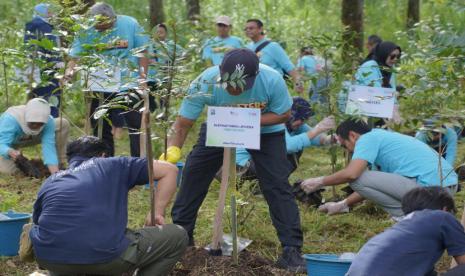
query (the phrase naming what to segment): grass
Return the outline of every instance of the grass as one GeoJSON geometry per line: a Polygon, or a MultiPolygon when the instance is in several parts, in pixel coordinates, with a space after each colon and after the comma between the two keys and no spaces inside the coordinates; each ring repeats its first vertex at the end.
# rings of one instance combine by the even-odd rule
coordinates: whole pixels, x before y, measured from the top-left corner
{"type": "MultiPolygon", "coordinates": [[[[388,215],[372,204],[366,203],[357,207],[347,215],[329,216],[319,213],[315,209],[299,204],[304,240],[303,253],[330,253],[357,252],[367,240],[393,224],[388,215]]],[[[244,224],[239,227],[239,236],[254,240],[249,249],[269,259],[276,259],[280,252],[280,245],[270,219],[267,205],[262,197],[251,196],[246,184],[241,190],[238,198],[241,203],[238,209],[239,221],[243,220],[247,213],[251,213],[244,224]]],[[[42,181],[10,176],[0,176],[0,191],[17,195],[17,203],[14,207],[15,211],[30,212],[42,181]]],[[[331,173],[329,153],[323,148],[311,148],[306,150],[301,160],[301,165],[290,178],[291,183],[296,180],[313,176],[325,175],[331,173]]],[[[219,183],[214,181],[206,198],[199,212],[195,234],[196,244],[205,245],[211,241],[212,225],[218,197],[219,183]]],[[[142,227],[146,214],[149,209],[149,192],[142,187],[138,187],[129,193],[129,228],[135,228],[142,227]]],[[[34,264],[23,264],[16,258],[0,258],[0,275],[27,275],[37,269],[34,264]]],[[[196,139],[199,123],[191,132],[183,149],[183,156],[187,155],[196,139]]],[[[123,140],[117,141],[117,155],[128,155],[128,140],[126,136],[123,140]]],[[[465,192],[456,194],[457,208],[460,216],[464,206],[465,192]]],[[[438,264],[440,269],[447,268],[451,257],[444,256],[438,264]]],[[[33,156],[39,154],[39,147],[26,149],[26,155],[33,156]]],[[[229,207],[227,205],[225,219],[225,232],[229,232],[229,207]]],[[[326,191],[325,195],[327,199],[332,197],[332,193],[326,191]]],[[[458,151],[464,153],[465,147],[461,144],[458,151]]],[[[340,162],[342,162],[342,152],[340,152],[340,162]]],[[[343,195],[343,191],[338,191],[339,195],[343,195]]],[[[172,220],[168,212],[168,221],[172,220]]]]}

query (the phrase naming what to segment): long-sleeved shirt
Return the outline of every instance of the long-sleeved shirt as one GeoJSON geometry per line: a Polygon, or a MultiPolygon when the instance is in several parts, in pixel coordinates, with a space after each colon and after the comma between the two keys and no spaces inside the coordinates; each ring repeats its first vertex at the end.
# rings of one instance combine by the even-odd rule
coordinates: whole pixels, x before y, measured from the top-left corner
{"type": "MultiPolygon", "coordinates": [[[[448,161],[450,165],[454,166],[455,158],[456,160],[457,148],[457,139],[458,141],[457,133],[451,128],[447,127],[446,132],[441,140],[443,147],[445,147],[445,151],[443,155],[446,160],[447,161],[448,161]]],[[[424,131],[420,131],[416,133],[415,138],[433,147],[434,148],[440,145],[436,145],[431,143],[427,133],[424,131]]]]}
{"type": "MultiPolygon", "coordinates": [[[[22,139],[27,138],[27,136],[22,130],[20,125],[15,118],[11,115],[7,113],[3,113],[0,117],[0,154],[4,159],[9,159],[8,151],[15,145],[20,143],[22,139]]],[[[46,165],[58,165],[58,161],[55,142],[55,127],[54,120],[50,116],[39,135],[41,135],[42,153],[42,157],[46,165]]]]}
{"type": "MultiPolygon", "coordinates": [[[[295,153],[301,151],[306,148],[312,146],[319,146],[320,144],[321,135],[317,136],[312,139],[309,139],[307,132],[313,129],[305,123],[302,126],[295,130],[289,133],[287,129],[285,131],[285,138],[287,153],[290,154],[295,153]]],[[[245,166],[248,161],[249,161],[251,157],[247,150],[239,147],[236,151],[236,164],[240,166],[245,166]]]]}

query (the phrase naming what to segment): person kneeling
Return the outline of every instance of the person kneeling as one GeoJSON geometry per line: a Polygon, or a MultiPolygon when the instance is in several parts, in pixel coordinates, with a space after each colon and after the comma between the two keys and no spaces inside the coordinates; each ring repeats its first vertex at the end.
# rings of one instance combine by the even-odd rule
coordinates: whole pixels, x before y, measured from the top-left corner
{"type": "Polygon", "coordinates": [[[434,267],[446,248],[449,255],[454,257],[459,266],[442,275],[465,275],[465,233],[463,227],[450,212],[455,212],[454,201],[446,189],[439,187],[420,187],[412,190],[405,195],[402,200],[402,209],[406,215],[404,219],[382,233],[375,236],[365,244],[354,259],[346,276],[374,276],[409,275],[422,275],[432,276],[438,274],[434,271],[434,267]]]}
{"type": "Polygon", "coordinates": [[[138,275],[167,275],[187,247],[188,239],[186,232],[182,227],[172,224],[165,224],[164,217],[166,207],[176,191],[177,167],[164,161],[154,161],[154,179],[158,181],[155,202],[155,221],[147,220],[146,225],[158,227],[148,227],[136,230],[127,229],[128,213],[128,192],[137,185],[143,185],[149,181],[146,158],[118,157],[104,158],[110,153],[104,141],[92,136],[84,136],[70,143],[67,148],[67,152],[70,168],[59,172],[48,178],[41,187],[34,205],[33,224],[30,235],[36,260],[40,266],[50,271],[52,275],[73,275],[81,273],[121,275],[121,273],[139,269],[138,275]]]}
{"type": "Polygon", "coordinates": [[[14,162],[14,161],[22,155],[18,148],[37,144],[42,144],[42,154],[44,162],[51,174],[55,173],[59,170],[59,166],[64,166],[66,159],[65,152],[66,142],[68,138],[69,122],[65,119],[60,117],[55,119],[50,116],[50,106],[48,102],[41,98],[35,98],[28,101],[26,105],[13,106],[7,109],[0,117],[0,173],[9,174],[15,174],[19,171],[14,162]]]}

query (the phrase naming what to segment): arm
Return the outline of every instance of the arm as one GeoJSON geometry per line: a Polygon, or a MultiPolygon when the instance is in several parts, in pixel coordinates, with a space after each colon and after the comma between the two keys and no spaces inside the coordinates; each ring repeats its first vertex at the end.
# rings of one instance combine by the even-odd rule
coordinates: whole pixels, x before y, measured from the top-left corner
{"type": "Polygon", "coordinates": [[[147,75],[149,62],[150,62],[148,56],[148,52],[147,50],[142,52],[143,56],[139,57],[138,62],[139,60],[139,72],[140,78],[145,79],[146,79],[147,75]]]}
{"type": "Polygon", "coordinates": [[[55,140],[55,125],[53,120],[50,117],[49,120],[42,131],[42,137],[41,141],[42,145],[42,153],[44,162],[47,166],[52,174],[58,171],[58,161],[55,140]]]}
{"type": "Polygon", "coordinates": [[[147,217],[146,225],[162,225],[165,223],[164,220],[166,209],[176,191],[176,181],[178,170],[176,166],[167,162],[154,160],[153,162],[154,180],[157,180],[158,182],[155,195],[155,224],[151,223],[150,212],[147,217]]]}
{"type": "Polygon", "coordinates": [[[178,116],[171,129],[174,133],[169,137],[168,142],[168,146],[175,146],[181,149],[186,139],[188,133],[195,121],[186,118],[181,116],[178,116]]]}
{"type": "Polygon", "coordinates": [[[13,117],[6,113],[4,113],[0,118],[0,155],[5,158],[9,158],[10,157],[15,158],[11,155],[16,155],[20,153],[14,150],[11,146],[15,140],[15,138],[20,130],[20,128],[16,121],[13,117]]]}
{"type": "Polygon", "coordinates": [[[296,69],[294,69],[291,71],[287,73],[292,77],[294,84],[295,89],[300,93],[304,92],[303,91],[303,83],[302,81],[300,72],[296,69]]]}
{"type": "Polygon", "coordinates": [[[350,161],[349,165],[344,169],[323,178],[323,186],[331,186],[345,183],[349,183],[354,181],[359,178],[362,173],[366,170],[367,166],[367,161],[360,159],[356,159],[350,161]]]}
{"type": "Polygon", "coordinates": [[[457,151],[457,133],[453,130],[449,128],[447,128],[447,140],[446,159],[453,168],[455,162],[457,151]]]}
{"type": "Polygon", "coordinates": [[[460,265],[465,264],[465,255],[460,255],[458,256],[454,256],[454,258],[458,265],[460,265]]]}
{"type": "Polygon", "coordinates": [[[263,126],[270,125],[279,124],[287,122],[289,119],[291,115],[291,111],[289,110],[282,114],[278,114],[271,112],[267,112],[261,115],[261,125],[263,126]]]}

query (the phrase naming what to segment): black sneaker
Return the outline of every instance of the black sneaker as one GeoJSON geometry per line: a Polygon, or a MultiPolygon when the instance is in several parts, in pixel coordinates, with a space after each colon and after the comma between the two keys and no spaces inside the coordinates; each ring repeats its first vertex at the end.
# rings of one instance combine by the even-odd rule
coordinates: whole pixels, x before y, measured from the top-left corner
{"type": "Polygon", "coordinates": [[[195,242],[193,236],[189,236],[188,245],[188,247],[195,246],[195,242]]]}
{"type": "Polygon", "coordinates": [[[279,258],[276,263],[277,267],[296,273],[305,273],[306,271],[306,264],[303,258],[302,259],[300,248],[294,247],[285,247],[284,246],[282,255],[279,258]]]}

